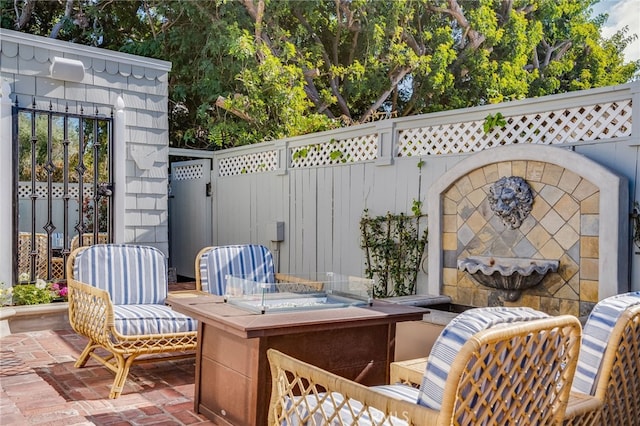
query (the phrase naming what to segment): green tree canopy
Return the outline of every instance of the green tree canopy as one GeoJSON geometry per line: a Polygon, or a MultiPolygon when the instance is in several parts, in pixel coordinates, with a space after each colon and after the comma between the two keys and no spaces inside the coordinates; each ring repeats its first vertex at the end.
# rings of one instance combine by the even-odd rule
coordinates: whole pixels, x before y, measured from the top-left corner
{"type": "Polygon", "coordinates": [[[308,133],[393,116],[405,116],[625,83],[637,77],[640,61],[624,63],[622,51],[638,36],[625,27],[608,40],[600,34],[607,15],[592,16],[592,7],[598,0],[348,0],[152,0],[138,1],[70,0],[53,2],[0,0],[3,27],[168,60],[173,64],[170,80],[170,125],[172,146],[215,149],[308,133]]]}

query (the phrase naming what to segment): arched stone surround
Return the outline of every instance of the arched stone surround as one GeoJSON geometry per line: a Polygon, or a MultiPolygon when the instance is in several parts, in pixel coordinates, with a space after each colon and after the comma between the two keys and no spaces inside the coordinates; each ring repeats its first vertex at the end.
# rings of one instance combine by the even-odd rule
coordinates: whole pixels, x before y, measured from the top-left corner
{"type": "Polygon", "coordinates": [[[618,176],[597,163],[568,149],[539,145],[511,145],[486,150],[462,160],[438,179],[431,187],[428,194],[429,248],[429,273],[428,294],[447,294],[455,303],[477,306],[513,305],[528,306],[553,314],[567,313],[577,315],[586,315],[598,300],[628,290],[628,187],[626,178],[618,176]],[[457,258],[474,255],[555,259],[560,261],[559,272],[548,274],[540,285],[524,292],[519,300],[512,302],[501,301],[496,291],[479,285],[465,273],[457,270],[457,258]],[[533,210],[518,229],[509,229],[491,210],[487,197],[490,188],[500,177],[517,176],[526,180],[534,192],[533,210]]]}

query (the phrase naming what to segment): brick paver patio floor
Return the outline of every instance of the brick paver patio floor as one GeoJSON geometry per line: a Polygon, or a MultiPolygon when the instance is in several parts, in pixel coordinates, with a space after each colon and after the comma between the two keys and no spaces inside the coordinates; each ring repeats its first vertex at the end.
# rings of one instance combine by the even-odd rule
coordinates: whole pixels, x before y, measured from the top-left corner
{"type": "Polygon", "coordinates": [[[0,425],[62,425],[213,425],[203,416],[195,414],[193,407],[195,364],[195,357],[176,361],[164,361],[132,366],[121,397],[115,400],[107,398],[115,375],[90,358],[85,368],[74,368],[74,363],[88,341],[69,328],[61,330],[47,330],[13,334],[0,339],[0,425]]]}
{"type": "Polygon", "coordinates": [[[0,339],[0,425],[208,425],[213,424],[193,412],[195,358],[176,361],[165,361],[133,366],[121,396],[114,400],[107,398],[115,375],[91,359],[84,368],[75,368],[74,363],[86,342],[85,338],[77,335],[69,329],[12,334],[0,339]]]}

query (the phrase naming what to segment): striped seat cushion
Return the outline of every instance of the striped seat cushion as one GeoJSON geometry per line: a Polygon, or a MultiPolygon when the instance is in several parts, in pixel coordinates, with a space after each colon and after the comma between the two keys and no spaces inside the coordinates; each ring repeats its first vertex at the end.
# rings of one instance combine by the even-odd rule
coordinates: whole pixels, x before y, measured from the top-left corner
{"type": "Polygon", "coordinates": [[[627,308],[640,304],[640,291],[637,291],[614,296],[604,299],[597,304],[591,312],[583,329],[580,353],[572,387],[573,391],[594,395],[596,388],[596,381],[604,354],[608,344],[608,339],[618,319],[627,308]]]}
{"type": "Polygon", "coordinates": [[[264,245],[235,245],[211,247],[200,255],[199,266],[201,285],[202,290],[213,294],[224,295],[226,286],[226,276],[232,276],[262,283],[275,283],[275,278],[273,258],[271,253],[264,245]]]}
{"type": "Polygon", "coordinates": [[[197,321],[173,310],[168,306],[161,304],[138,304],[136,305],[120,305],[114,306],[114,311],[115,327],[121,334],[130,336],[139,335],[146,335],[171,334],[197,331],[197,321]]]}
{"type": "Polygon", "coordinates": [[[283,411],[290,413],[287,420],[282,422],[283,425],[290,426],[327,425],[334,426],[355,425],[364,426],[368,425],[393,426],[404,426],[409,424],[400,412],[384,421],[385,413],[374,408],[365,408],[360,401],[349,399],[347,403],[343,403],[344,397],[341,393],[332,392],[330,393],[320,393],[302,397],[295,397],[295,401],[288,398],[283,411]],[[335,407],[340,407],[337,413],[335,407]],[[301,401],[303,397],[306,401],[301,401]],[[317,407],[320,402],[320,408],[317,407]],[[306,417],[311,414],[310,418],[306,417]]]}
{"type": "Polygon", "coordinates": [[[471,309],[464,312],[455,317],[443,330],[435,342],[427,361],[427,365],[419,391],[417,403],[435,410],[440,410],[443,398],[444,387],[446,382],[450,367],[464,343],[472,336],[480,331],[510,323],[538,319],[548,317],[545,313],[524,307],[489,307],[471,309]]]}
{"type": "Polygon", "coordinates": [[[77,255],[74,264],[74,277],[79,281],[101,289],[108,292],[114,305],[140,304],[163,304],[168,292],[167,262],[163,253],[154,247],[119,244],[101,244],[88,247],[77,255]]]}
{"type": "Polygon", "coordinates": [[[419,389],[408,385],[402,384],[392,384],[386,385],[373,386],[369,388],[392,398],[398,399],[413,403],[417,403],[416,402],[418,398],[419,389]]]}

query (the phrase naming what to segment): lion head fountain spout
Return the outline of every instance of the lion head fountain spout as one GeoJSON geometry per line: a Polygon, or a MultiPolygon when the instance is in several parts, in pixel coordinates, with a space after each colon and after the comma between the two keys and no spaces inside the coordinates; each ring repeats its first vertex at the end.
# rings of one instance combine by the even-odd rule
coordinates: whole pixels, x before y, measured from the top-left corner
{"type": "Polygon", "coordinates": [[[458,269],[466,272],[479,283],[484,286],[501,290],[505,299],[512,302],[518,300],[522,291],[538,285],[548,272],[558,272],[559,260],[554,260],[519,258],[511,258],[491,256],[471,256],[458,260],[458,269]]]}

